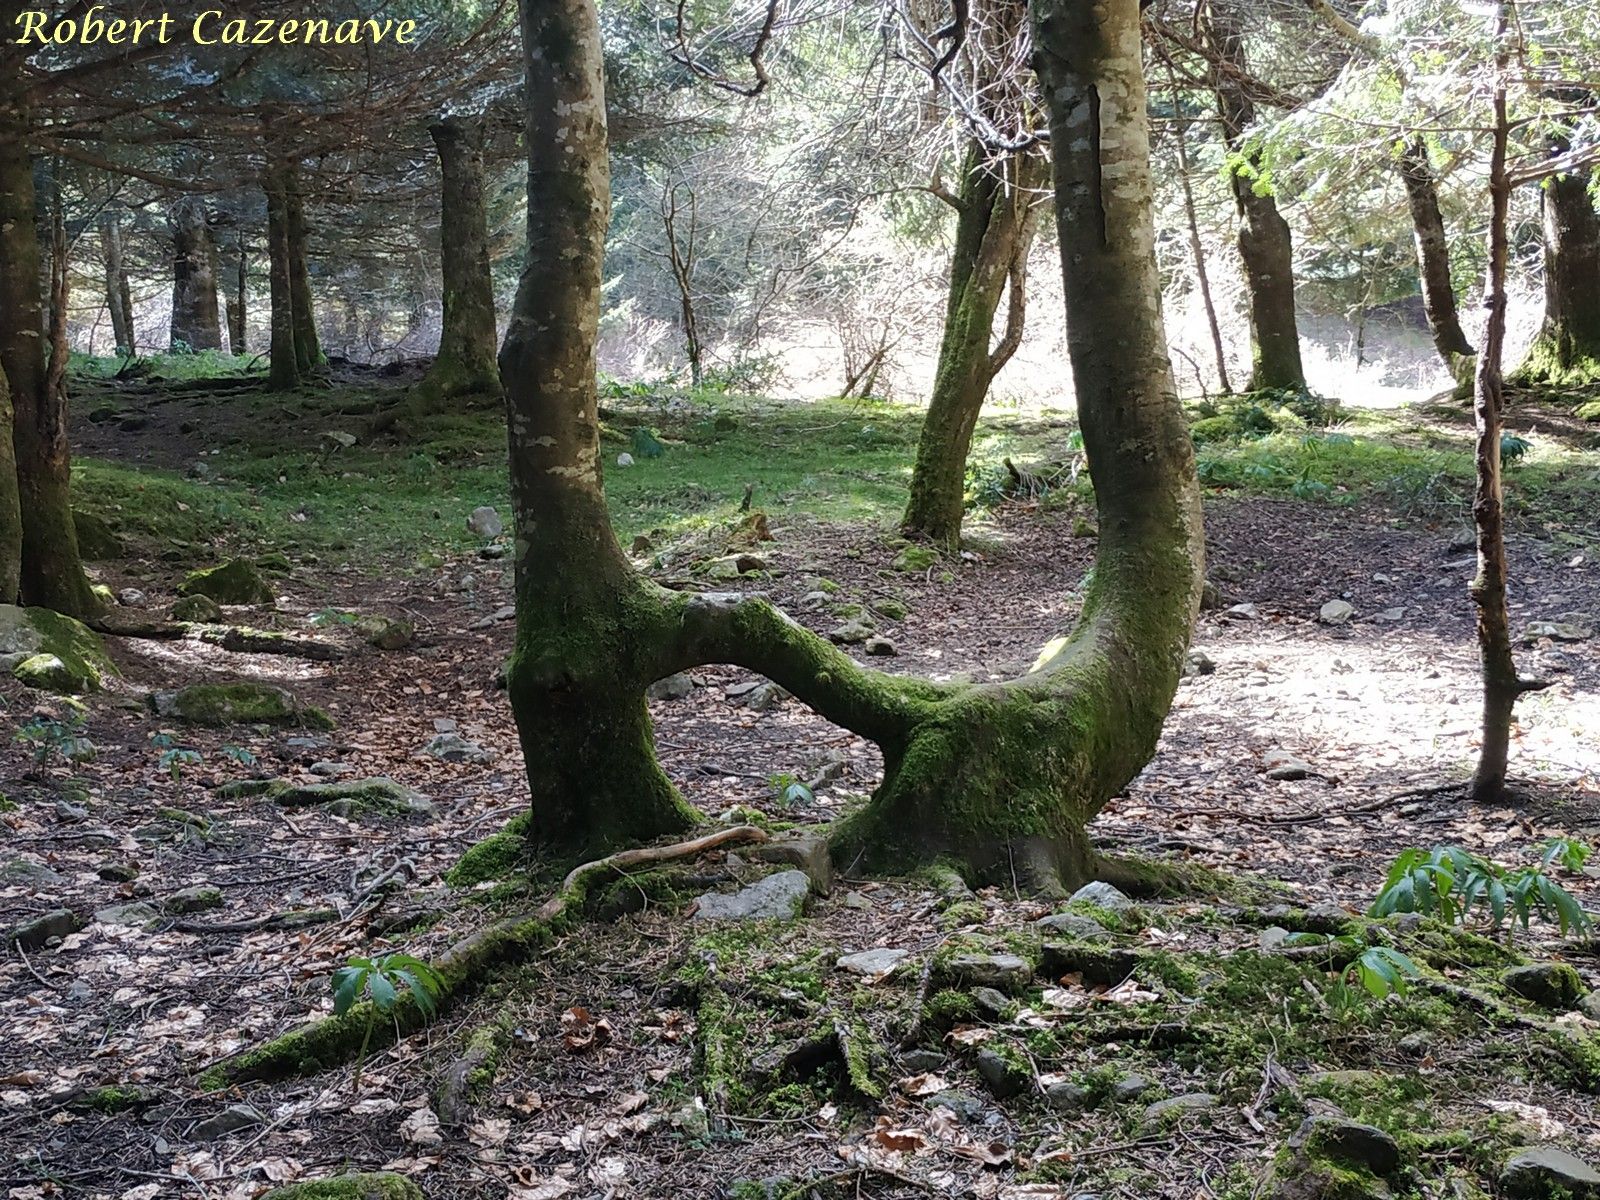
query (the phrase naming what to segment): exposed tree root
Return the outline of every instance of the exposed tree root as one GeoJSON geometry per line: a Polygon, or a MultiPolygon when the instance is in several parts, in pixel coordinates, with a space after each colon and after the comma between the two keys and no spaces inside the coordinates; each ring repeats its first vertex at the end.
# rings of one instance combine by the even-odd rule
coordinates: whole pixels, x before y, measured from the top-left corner
{"type": "MultiPolygon", "coordinates": [[[[441,1012],[474,994],[505,968],[523,962],[569,924],[582,907],[589,879],[601,872],[697,855],[725,844],[766,841],[768,834],[754,826],[734,826],[699,838],[664,846],[629,849],[583,865],[569,872],[558,892],[533,912],[497,921],[451,945],[432,965],[444,982],[434,1000],[435,1012],[441,1012]]],[[[344,1015],[318,1019],[252,1049],[212,1065],[199,1077],[202,1087],[213,1089],[255,1080],[273,1080],[313,1073],[346,1063],[367,1050],[379,1049],[427,1026],[433,1014],[423,1012],[408,991],[387,1015],[377,1014],[368,1002],[359,1003],[344,1015]]]]}
{"type": "Polygon", "coordinates": [[[472,1103],[482,1095],[492,1081],[498,1060],[509,1040],[508,1022],[503,1013],[500,1018],[475,1030],[467,1040],[465,1051],[450,1064],[442,1074],[434,1094],[434,1108],[444,1126],[454,1128],[464,1125],[469,1117],[472,1103]]]}

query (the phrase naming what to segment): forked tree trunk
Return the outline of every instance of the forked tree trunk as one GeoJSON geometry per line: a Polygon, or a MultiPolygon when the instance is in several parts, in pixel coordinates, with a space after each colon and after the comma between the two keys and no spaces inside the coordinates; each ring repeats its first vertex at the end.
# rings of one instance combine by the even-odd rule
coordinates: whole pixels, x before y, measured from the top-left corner
{"type": "MultiPolygon", "coordinates": [[[[1516,374],[1518,382],[1579,385],[1600,380],[1600,216],[1589,193],[1590,171],[1553,176],[1545,183],[1541,195],[1544,241],[1545,313],[1541,330],[1516,374]]],[[[1551,155],[1558,156],[1571,149],[1566,138],[1552,141],[1551,155]]]]}
{"type": "Polygon", "coordinates": [[[1219,61],[1213,68],[1213,85],[1228,149],[1246,160],[1231,172],[1230,180],[1240,221],[1238,241],[1247,291],[1252,348],[1251,390],[1305,387],[1296,316],[1292,234],[1269,189],[1258,190],[1259,155],[1247,146],[1246,135],[1255,118],[1255,105],[1242,81],[1249,73],[1244,37],[1228,0],[1213,0],[1204,8],[1208,35],[1219,61]]]}
{"type": "Polygon", "coordinates": [[[1472,785],[1472,799],[1485,803],[1499,801],[1504,794],[1512,715],[1521,688],[1512,652],[1507,605],[1507,562],[1504,542],[1500,444],[1503,391],[1501,373],[1507,309],[1506,283],[1511,185],[1507,175],[1508,124],[1506,74],[1509,62],[1506,45],[1509,23],[1508,4],[1503,0],[1495,6],[1496,55],[1489,190],[1491,203],[1484,296],[1486,322],[1475,374],[1476,479],[1473,508],[1479,566],[1470,591],[1475,604],[1484,690],[1482,745],[1472,785]]]}
{"type": "Polygon", "coordinates": [[[291,390],[301,382],[302,372],[296,350],[294,300],[291,276],[286,167],[282,162],[274,161],[269,164],[263,184],[266,195],[270,301],[269,386],[276,390],[291,390]]]}
{"type": "Polygon", "coordinates": [[[501,389],[497,363],[498,335],[490,254],[483,154],[484,133],[481,118],[453,116],[436,121],[430,130],[439,157],[442,181],[440,230],[443,283],[443,319],[438,355],[407,401],[407,412],[414,414],[438,410],[447,400],[472,395],[498,399],[501,389]]]}
{"type": "Polygon", "coordinates": [[[957,199],[958,213],[944,330],[930,404],[923,423],[902,528],[908,534],[925,537],[952,551],[958,549],[964,508],[965,470],[974,429],[993,380],[1021,343],[1026,310],[1026,262],[1033,238],[1035,193],[1046,173],[1041,158],[1019,154],[993,163],[983,147],[975,143],[967,147],[957,199]],[[996,313],[1010,282],[1007,324],[997,345],[991,345],[996,313]]]}
{"type": "Polygon", "coordinates": [[[75,616],[92,616],[100,607],[83,569],[70,508],[70,464],[65,387],[52,387],[46,361],[41,286],[42,259],[37,231],[34,181],[28,146],[30,116],[19,82],[9,79],[0,90],[0,367],[10,384],[16,483],[23,538],[20,593],[25,602],[75,616]]]}
{"type": "Polygon", "coordinates": [[[567,854],[680,828],[694,818],[656,763],[643,690],[654,679],[707,662],[731,662],[768,675],[826,717],[877,742],[885,754],[885,780],[866,808],[836,833],[836,852],[866,866],[895,868],[947,856],[979,875],[1055,892],[1101,871],[1083,825],[1148,762],[1176,688],[1200,589],[1203,546],[1192,447],[1168,366],[1160,311],[1137,0],[1045,0],[1036,13],[1036,43],[1051,119],[1072,360],[1100,518],[1099,554],[1078,627],[1050,644],[1031,673],[1003,684],[942,685],[870,672],[760,599],[721,594],[688,596],[656,587],[631,570],[611,530],[602,495],[594,364],[608,191],[601,41],[593,0],[524,0],[523,27],[528,66],[529,256],[501,359],[510,428],[517,565],[518,635],[507,681],[527,764],[536,840],[567,854]]]}
{"type": "Polygon", "coordinates": [[[205,202],[198,197],[186,196],[176,201],[169,215],[174,250],[172,309],[170,323],[170,340],[174,348],[181,346],[190,351],[219,350],[223,344],[218,298],[218,258],[215,243],[208,225],[205,202]]]}
{"type": "Polygon", "coordinates": [[[1448,369],[1454,374],[1459,368],[1462,360],[1476,353],[1462,329],[1452,276],[1449,244],[1439,201],[1437,185],[1426,142],[1419,134],[1407,142],[1399,160],[1398,170],[1406,191],[1413,228],[1424,308],[1436,349],[1448,369]]]}
{"type": "Polygon", "coordinates": [[[325,363],[316,326],[315,303],[309,273],[308,238],[299,161],[291,158],[284,163],[285,233],[290,292],[292,297],[292,322],[295,357],[299,372],[304,375],[325,363]]]}
{"type": "Polygon", "coordinates": [[[118,356],[131,356],[134,352],[134,339],[130,287],[124,263],[120,212],[108,211],[101,217],[102,244],[105,269],[107,306],[118,356]]]}

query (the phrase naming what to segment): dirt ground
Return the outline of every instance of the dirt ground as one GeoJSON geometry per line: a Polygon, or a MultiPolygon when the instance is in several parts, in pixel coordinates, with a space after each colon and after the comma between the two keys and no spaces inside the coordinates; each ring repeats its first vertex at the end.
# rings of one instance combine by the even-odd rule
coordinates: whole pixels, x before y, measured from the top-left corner
{"type": "MultiPolygon", "coordinates": [[[[53,871],[47,882],[0,882],[0,928],[64,907],[88,922],[55,945],[0,960],[0,1175],[13,1200],[58,1196],[251,1198],[277,1183],[381,1166],[413,1176],[430,1196],[621,1197],[800,1195],[904,1195],[1185,1197],[1246,1194],[1299,1118],[1256,1104],[1272,1076],[1254,1059],[1231,1074],[1144,1039],[1066,1045],[1037,1075],[1139,1064],[1165,1094],[1218,1093],[1223,1101],[1197,1121],[1148,1129],[1119,1109],[1065,1115],[1021,1097],[1002,1103],[975,1081],[965,1043],[947,1043],[946,1083],[977,1106],[950,1119],[909,1086],[801,1112],[719,1101],[708,1062],[712,1016],[684,995],[680,980],[707,956],[707,927],[670,903],[577,930],[422,1034],[373,1054],[364,1066],[214,1094],[197,1085],[202,1069],[331,1009],[329,976],[351,956],[399,948],[426,958],[491,918],[507,900],[448,888],[440,878],[464,850],[521,811],[524,789],[514,727],[494,677],[511,644],[509,565],[465,558],[423,577],[361,578],[317,563],[282,577],[277,611],[234,614],[244,621],[340,643],[338,662],[230,653],[198,641],[111,640],[123,676],[89,707],[94,761],[37,768],[21,745],[0,745],[1,850],[53,871]],[[334,716],[334,731],[176,728],[147,709],[148,691],[243,676],[278,683],[334,716]],[[259,774],[309,783],[318,763],[347,764],[355,777],[389,776],[433,801],[427,816],[379,819],[217,795],[218,784],[259,774]],[[432,1125],[432,1086],[466,1034],[488,1020],[510,1031],[491,1084],[460,1129],[432,1125]],[[199,885],[220,889],[222,906],[137,927],[92,920],[95,911],[199,885]],[[311,625],[327,609],[391,613],[417,622],[418,644],[397,654],[368,648],[343,624],[311,625]],[[578,1005],[609,1021],[610,1044],[579,1055],[564,1046],[560,1016],[578,1005]],[[493,755],[487,764],[444,763],[423,750],[443,721],[493,755]],[[202,757],[173,777],[149,739],[165,728],[202,757]],[[239,1129],[216,1136],[203,1125],[234,1104],[252,1110],[239,1129]],[[132,1099],[97,1112],[86,1097],[110,1084],[132,1099]],[[313,913],[299,928],[262,923],[292,910],[313,913]]],[[[1512,864],[1555,835],[1600,839],[1600,641],[1526,646],[1523,669],[1553,682],[1521,704],[1513,756],[1522,802],[1484,810],[1435,787],[1464,779],[1476,748],[1475,647],[1466,590],[1472,554],[1449,548],[1453,531],[1398,527],[1381,513],[1284,501],[1220,499],[1208,507],[1210,569],[1222,602],[1202,615],[1193,645],[1214,668],[1185,680],[1155,760],[1094,825],[1101,844],[1280,882],[1277,903],[1365,908],[1400,849],[1452,842],[1512,864]],[[1274,751],[1299,759],[1307,777],[1274,781],[1264,770],[1274,751]],[[1336,598],[1354,607],[1348,622],[1320,623],[1319,609],[1336,598]]],[[[1072,536],[1072,514],[1011,507],[977,529],[987,549],[950,568],[905,575],[874,531],[775,521],[763,588],[808,626],[826,632],[838,602],[900,601],[907,615],[877,622],[899,651],[874,665],[942,678],[1003,676],[1024,669],[1044,640],[1069,622],[1094,540],[1072,536]],[[840,585],[828,604],[801,602],[818,576],[840,585]]],[[[825,822],[875,784],[875,749],[787,700],[754,712],[737,669],[704,669],[688,697],[652,704],[666,770],[710,820],[741,806],[802,825],[825,822]],[[806,780],[834,760],[843,766],[810,803],[782,804],[782,776],[806,780]]],[[[997,889],[980,894],[958,927],[940,917],[951,902],[929,880],[855,880],[845,872],[802,920],[745,948],[764,965],[895,946],[923,962],[953,937],[1001,937],[1049,910],[997,889]]],[[[1600,1120],[1581,1088],[1473,1068],[1493,1040],[1519,1037],[1487,1022],[1406,1063],[1370,1030],[1285,1068],[1299,1073],[1379,1066],[1456,1082],[1462,1105],[1509,1104],[1549,1139],[1594,1157],[1600,1120]]],[[[1591,556],[1523,540],[1513,546],[1515,628],[1536,619],[1600,621],[1600,567],[1591,556]]],[[[1117,932],[1133,946],[1223,955],[1255,950],[1261,926],[1239,906],[1197,898],[1151,906],[1117,932]]],[[[1521,948],[1564,958],[1600,987],[1596,946],[1536,925],[1521,948]]],[[[162,607],[178,575],[153,562],[103,570],[110,587],[137,586],[162,607]]],[[[741,879],[740,855],[720,852],[693,866],[708,889],[741,879]]],[[[7,680],[3,721],[18,726],[41,702],[7,680]]],[[[882,1018],[916,994],[916,970],[885,986],[882,1018]]],[[[1591,909],[1600,905],[1593,873],[1564,881],[1591,909]]],[[[887,1034],[881,1079],[911,1078],[887,1034]]],[[[725,978],[739,975],[739,947],[722,949],[725,978]]],[[[1016,1015],[977,1024],[1016,1031],[1016,1015]]]]}

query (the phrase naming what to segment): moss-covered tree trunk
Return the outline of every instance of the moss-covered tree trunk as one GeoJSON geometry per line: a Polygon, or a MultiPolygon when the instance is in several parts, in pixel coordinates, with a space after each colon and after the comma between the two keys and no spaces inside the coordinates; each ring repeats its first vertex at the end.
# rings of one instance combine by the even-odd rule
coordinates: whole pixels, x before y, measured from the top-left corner
{"type": "Polygon", "coordinates": [[[292,308],[291,313],[295,361],[302,376],[326,363],[316,326],[315,303],[309,268],[308,235],[300,163],[291,157],[283,163],[284,231],[292,308]]]}
{"type": "Polygon", "coordinates": [[[438,355],[405,404],[409,415],[437,410],[450,400],[465,396],[499,398],[501,390],[497,361],[498,335],[490,254],[483,151],[484,131],[480,117],[450,116],[435,122],[430,129],[441,168],[441,211],[440,228],[443,287],[443,317],[438,355]]]}
{"type": "Polygon", "coordinates": [[[499,363],[509,425],[516,564],[517,638],[506,678],[527,765],[535,841],[579,852],[686,828],[694,818],[655,761],[644,689],[656,676],[651,667],[666,629],[663,611],[617,545],[602,495],[595,351],[600,311],[601,266],[610,201],[601,37],[593,0],[525,0],[521,8],[526,74],[529,188],[527,256],[499,363]]]}
{"type": "Polygon", "coordinates": [[[302,371],[296,349],[294,299],[291,276],[286,166],[280,161],[269,162],[263,182],[266,198],[270,304],[269,386],[276,390],[291,390],[301,382],[302,371]]]}
{"type": "Polygon", "coordinates": [[[169,217],[173,248],[173,283],[170,335],[171,345],[193,351],[222,349],[222,332],[218,298],[218,258],[216,246],[209,227],[205,202],[198,196],[183,196],[173,204],[169,217]]]}
{"type": "Polygon", "coordinates": [[[106,300],[117,354],[127,356],[134,354],[134,339],[130,287],[124,263],[120,211],[109,210],[101,216],[102,247],[105,271],[106,300]]]}
{"type": "Polygon", "coordinates": [[[1044,179],[1044,163],[1035,155],[1015,155],[996,160],[975,142],[967,148],[956,202],[958,214],[945,322],[934,386],[921,432],[902,529],[907,533],[928,538],[950,550],[958,549],[964,506],[965,470],[974,428],[992,381],[1021,343],[1026,309],[1026,262],[1033,238],[1035,192],[1044,179]],[[1009,285],[1010,297],[1006,326],[997,345],[991,345],[996,312],[1009,285]]]}
{"type": "Polygon", "coordinates": [[[92,616],[100,607],[83,569],[70,509],[70,467],[65,386],[52,386],[46,358],[41,283],[42,261],[37,228],[34,180],[28,145],[30,115],[19,79],[0,79],[0,367],[8,378],[14,426],[12,440],[23,539],[20,592],[25,602],[75,616],[92,616]]]}
{"type": "Polygon", "coordinates": [[[1256,118],[1254,102],[1244,81],[1250,77],[1245,40],[1235,11],[1228,3],[1214,2],[1204,7],[1204,23],[1214,56],[1212,82],[1227,147],[1238,158],[1229,175],[1239,218],[1238,244],[1244,271],[1252,349],[1251,390],[1305,387],[1296,316],[1292,233],[1269,188],[1261,187],[1259,154],[1249,146],[1247,135],[1256,118]]]}
{"type": "Polygon", "coordinates": [[[228,262],[228,290],[225,296],[225,317],[228,328],[231,353],[235,355],[247,354],[249,257],[248,242],[244,228],[239,228],[228,262]]]}
{"type": "MultiPolygon", "coordinates": [[[[1545,183],[1541,193],[1544,238],[1545,312],[1540,332],[1516,374],[1518,382],[1563,385],[1600,381],[1600,215],[1590,194],[1592,170],[1554,176],[1545,183]]],[[[1564,138],[1551,141],[1552,156],[1568,153],[1571,143],[1564,138]]]]}
{"type": "Polygon", "coordinates": [[[1438,194],[1437,182],[1425,140],[1419,134],[1407,142],[1399,159],[1398,170],[1406,191],[1413,229],[1424,308],[1436,349],[1448,369],[1455,373],[1462,359],[1474,356],[1475,351],[1462,329],[1452,275],[1449,246],[1438,194]]]}
{"type": "Polygon", "coordinates": [[[1051,116],[1059,233],[1063,252],[1072,361],[1101,528],[1099,554],[1078,627],[1047,645],[1034,671],[1006,683],[947,686],[870,672],[760,599],[727,594],[688,596],[655,587],[630,569],[607,520],[601,484],[594,359],[608,190],[599,27],[592,0],[524,0],[524,45],[529,56],[530,252],[500,363],[507,397],[516,526],[518,637],[507,678],[532,790],[534,839],[571,852],[678,828],[693,817],[655,763],[643,690],[650,680],[709,661],[740,664],[774,679],[826,717],[877,742],[885,755],[885,780],[865,809],[838,832],[836,850],[850,862],[898,869],[941,857],[964,863],[973,873],[1053,892],[1101,872],[1084,824],[1148,762],[1177,685],[1200,590],[1203,546],[1191,443],[1167,362],[1155,251],[1137,0],[1045,0],[1036,11],[1035,42],[1051,116]]]}

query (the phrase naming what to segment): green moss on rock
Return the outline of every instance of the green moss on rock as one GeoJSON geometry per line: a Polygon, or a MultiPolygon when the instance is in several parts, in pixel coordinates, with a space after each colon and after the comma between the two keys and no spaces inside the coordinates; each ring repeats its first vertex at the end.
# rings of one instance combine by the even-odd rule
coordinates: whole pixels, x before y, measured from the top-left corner
{"type": "Polygon", "coordinates": [[[14,669],[17,678],[31,685],[66,694],[81,694],[99,690],[105,676],[118,674],[99,636],[79,621],[47,609],[0,605],[0,654],[25,654],[30,656],[14,669]]]}
{"type": "Polygon", "coordinates": [[[208,596],[197,594],[179,598],[170,609],[173,620],[200,623],[214,623],[223,620],[223,613],[219,604],[208,596]]]}
{"type": "Polygon", "coordinates": [[[222,605],[274,605],[276,599],[272,589],[255,566],[246,560],[236,559],[215,567],[198,570],[190,574],[179,586],[179,596],[204,595],[222,605]]]}
{"type": "Polygon", "coordinates": [[[519,814],[510,821],[503,830],[479,842],[466,851],[445,876],[446,882],[455,887],[469,888],[485,882],[503,879],[519,870],[526,861],[528,838],[532,823],[532,810],[519,814]]]}
{"type": "Polygon", "coordinates": [[[160,715],[199,725],[218,727],[234,724],[259,724],[326,729],[332,728],[333,722],[323,710],[303,704],[285,689],[249,681],[223,684],[196,684],[176,691],[155,693],[151,700],[154,710],[160,715]]]}
{"type": "Polygon", "coordinates": [[[325,1179],[289,1184],[266,1193],[260,1200],[425,1200],[424,1194],[416,1184],[404,1176],[389,1172],[344,1174],[325,1179]]]}

